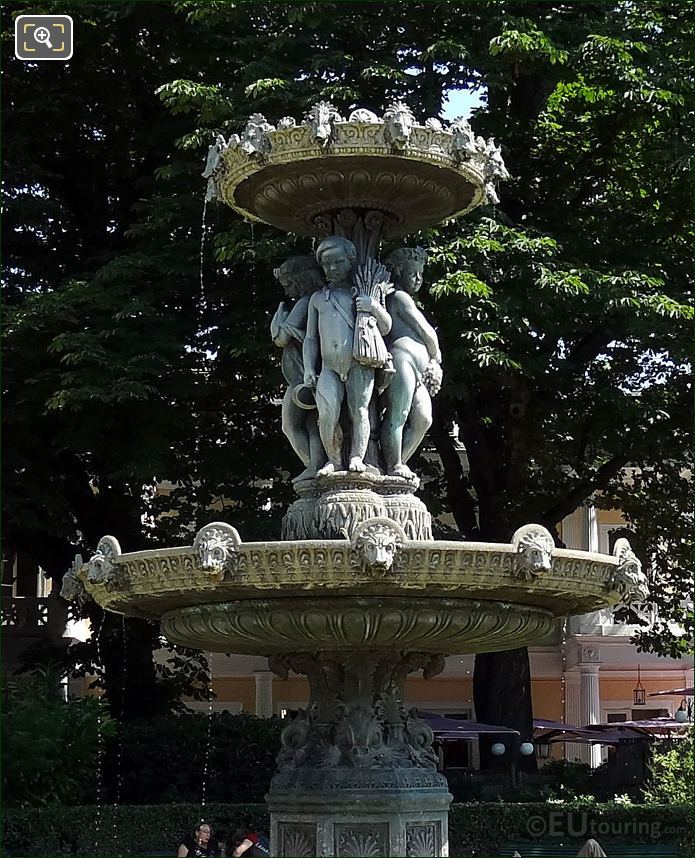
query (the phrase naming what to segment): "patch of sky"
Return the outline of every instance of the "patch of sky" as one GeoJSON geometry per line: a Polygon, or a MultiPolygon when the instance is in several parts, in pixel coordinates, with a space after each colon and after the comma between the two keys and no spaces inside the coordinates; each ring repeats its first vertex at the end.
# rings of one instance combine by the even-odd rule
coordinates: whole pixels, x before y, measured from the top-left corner
{"type": "Polygon", "coordinates": [[[459,116],[470,117],[472,111],[484,104],[484,91],[478,90],[477,91],[457,89],[453,89],[448,92],[445,97],[442,109],[442,114],[445,120],[452,121],[459,116]]]}

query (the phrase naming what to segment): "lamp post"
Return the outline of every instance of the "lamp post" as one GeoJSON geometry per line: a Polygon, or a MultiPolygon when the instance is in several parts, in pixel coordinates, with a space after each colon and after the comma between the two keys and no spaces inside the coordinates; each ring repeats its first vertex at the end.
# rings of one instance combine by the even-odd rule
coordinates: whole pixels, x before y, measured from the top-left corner
{"type": "Polygon", "coordinates": [[[638,663],[637,670],[637,683],[633,691],[633,704],[636,706],[644,706],[646,703],[646,691],[641,682],[641,673],[640,666],[638,663]]]}
{"type": "Polygon", "coordinates": [[[539,759],[546,759],[550,758],[551,754],[551,747],[550,742],[542,742],[540,741],[536,743],[536,749],[537,755],[539,759]]]}

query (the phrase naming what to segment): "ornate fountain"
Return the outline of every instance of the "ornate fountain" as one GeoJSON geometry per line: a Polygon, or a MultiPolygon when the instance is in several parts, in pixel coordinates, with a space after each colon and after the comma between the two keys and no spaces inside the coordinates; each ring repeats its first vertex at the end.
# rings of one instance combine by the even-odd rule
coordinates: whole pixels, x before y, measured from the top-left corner
{"type": "Polygon", "coordinates": [[[292,481],[298,498],[286,512],[281,540],[246,544],[230,524],[216,521],[200,529],[191,546],[123,554],[116,538],[104,536],[87,564],[78,559],[63,581],[66,598],[93,598],[107,610],[160,621],[163,633],[173,642],[211,651],[268,656],[270,668],[284,678],[292,671],[309,677],[311,702],[285,729],[269,795],[272,855],[284,856],[447,856],[447,816],[451,795],[436,765],[431,729],[404,703],[403,686],[407,675],[420,670],[427,679],[443,671],[446,655],[507,649],[536,643],[550,632],[557,617],[585,613],[646,596],[646,579],[626,540],[617,541],[614,556],[556,549],[549,531],[533,523],[518,529],[509,544],[433,541],[430,514],[416,493],[420,481],[407,464],[431,423],[431,401],[442,381],[438,337],[415,301],[427,255],[422,248],[403,246],[379,261],[379,243],[461,215],[486,201],[497,202],[497,182],[508,177],[498,146],[475,135],[463,118],[446,128],[435,118],[420,126],[407,106],[397,101],[381,116],[359,109],[344,120],[330,104],[320,102],[299,125],[289,116],[272,125],[260,114],[252,116],[241,136],[218,137],[207,158],[208,198],[219,198],[248,218],[316,239],[315,254],[288,258],[274,273],[294,306],[280,304],[271,324],[271,339],[280,348],[287,389],[282,405],[282,428],[305,469],[292,481]]]}

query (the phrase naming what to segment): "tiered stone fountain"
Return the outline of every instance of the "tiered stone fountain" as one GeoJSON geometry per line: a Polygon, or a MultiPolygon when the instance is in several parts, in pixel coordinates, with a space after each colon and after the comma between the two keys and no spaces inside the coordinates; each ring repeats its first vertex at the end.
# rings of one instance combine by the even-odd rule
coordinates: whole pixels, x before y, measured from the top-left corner
{"type": "Polygon", "coordinates": [[[163,633],[174,642],[213,651],[267,656],[272,669],[282,677],[291,671],[308,676],[312,695],[307,709],[286,726],[270,793],[272,855],[284,856],[447,856],[447,812],[451,798],[432,749],[433,732],[403,700],[406,675],[421,670],[427,679],[443,670],[446,655],[501,650],[532,644],[550,632],[556,617],[584,613],[645,596],[645,578],[625,539],[617,543],[614,556],[556,549],[549,533],[539,525],[522,526],[507,544],[432,541],[430,513],[415,494],[419,479],[406,465],[431,422],[431,399],[442,381],[437,335],[412,298],[421,283],[426,254],[421,248],[403,247],[379,263],[379,242],[460,216],[485,201],[496,202],[496,183],[508,177],[497,145],[475,136],[464,119],[445,128],[434,118],[419,126],[406,104],[393,103],[381,118],[366,110],[355,110],[346,121],[330,104],[319,103],[301,124],[284,117],[275,128],[256,113],[240,137],[218,138],[207,159],[208,197],[221,199],[248,218],[320,240],[314,257],[293,257],[275,270],[276,277],[296,302],[289,312],[281,303],[271,325],[272,339],[281,348],[288,387],[282,410],[283,428],[305,468],[294,482],[298,497],[284,518],[282,540],[245,544],[231,524],[216,521],[199,530],[191,546],[123,554],[115,537],[104,536],[89,563],[77,562],[64,581],[66,597],[92,597],[107,610],[161,621],[163,633]]]}

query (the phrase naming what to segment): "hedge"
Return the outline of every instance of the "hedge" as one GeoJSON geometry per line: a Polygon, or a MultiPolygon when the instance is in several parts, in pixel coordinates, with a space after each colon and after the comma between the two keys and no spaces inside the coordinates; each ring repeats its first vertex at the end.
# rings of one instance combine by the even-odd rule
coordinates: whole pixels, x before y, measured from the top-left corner
{"type": "MultiPolygon", "coordinates": [[[[594,835],[610,855],[610,843],[677,844],[683,856],[692,856],[692,810],[686,806],[567,803],[510,803],[453,803],[450,813],[450,855],[459,858],[498,855],[502,844],[534,842],[534,832],[542,842],[580,843],[594,835]]],[[[201,818],[201,806],[197,804],[103,807],[98,812],[95,806],[11,809],[5,810],[3,855],[48,858],[54,856],[147,856],[159,854],[174,855],[183,835],[201,818]]],[[[262,804],[208,804],[202,814],[222,837],[239,826],[268,831],[269,824],[266,806],[262,804]]]]}

